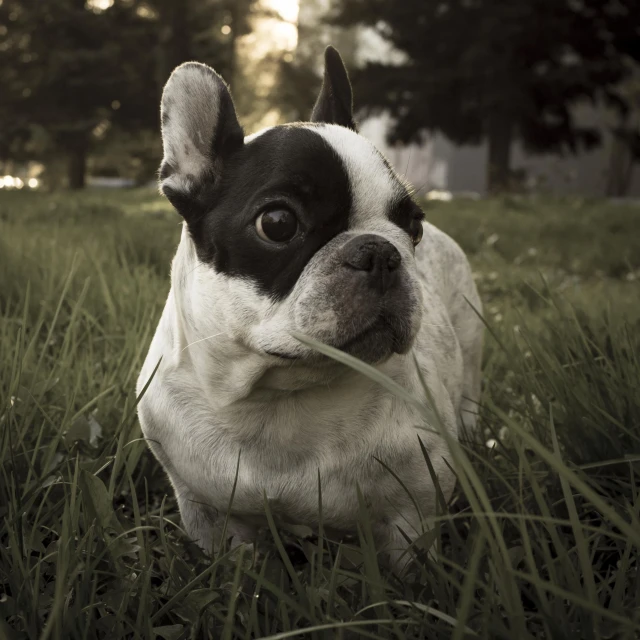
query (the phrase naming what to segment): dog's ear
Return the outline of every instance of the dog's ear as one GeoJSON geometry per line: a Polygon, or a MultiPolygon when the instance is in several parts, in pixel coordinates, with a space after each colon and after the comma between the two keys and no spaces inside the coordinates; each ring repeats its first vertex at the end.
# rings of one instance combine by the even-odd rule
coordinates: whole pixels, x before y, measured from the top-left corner
{"type": "Polygon", "coordinates": [[[352,90],[347,71],[340,55],[334,47],[328,46],[325,51],[325,68],[322,88],[312,112],[311,122],[335,124],[350,128],[356,132],[357,128],[353,117],[353,103],[352,90]]]}
{"type": "Polygon", "coordinates": [[[238,121],[231,95],[222,78],[212,69],[204,64],[189,62],[177,67],[170,77],[163,91],[161,110],[163,149],[164,154],[159,174],[161,191],[187,221],[205,205],[205,200],[219,180],[227,158],[244,145],[244,133],[238,121]]]}

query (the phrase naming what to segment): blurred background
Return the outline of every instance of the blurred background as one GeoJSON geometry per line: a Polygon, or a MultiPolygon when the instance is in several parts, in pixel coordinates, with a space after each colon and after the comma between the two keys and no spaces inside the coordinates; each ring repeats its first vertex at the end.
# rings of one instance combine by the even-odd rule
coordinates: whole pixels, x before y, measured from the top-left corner
{"type": "Polygon", "coordinates": [[[399,172],[430,198],[446,199],[458,194],[478,197],[497,192],[572,194],[617,198],[640,197],[640,2],[633,0],[0,0],[0,188],[57,190],[61,188],[122,187],[153,183],[160,159],[159,100],[164,83],[175,66],[193,58],[215,67],[229,83],[247,133],[269,125],[308,117],[321,81],[322,51],[329,42],[339,49],[351,71],[361,131],[386,153],[399,172]]]}

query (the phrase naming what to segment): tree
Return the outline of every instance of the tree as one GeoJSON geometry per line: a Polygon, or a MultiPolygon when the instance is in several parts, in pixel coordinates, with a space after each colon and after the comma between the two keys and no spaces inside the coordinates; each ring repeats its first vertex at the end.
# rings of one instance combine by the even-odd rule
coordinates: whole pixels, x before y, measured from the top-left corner
{"type": "Polygon", "coordinates": [[[251,16],[257,0],[151,0],[150,5],[156,11],[159,27],[159,37],[157,53],[158,69],[158,86],[160,93],[172,70],[184,61],[197,60],[213,67],[230,82],[234,75],[236,64],[236,43],[237,39],[251,32],[251,16]]]}
{"type": "Polygon", "coordinates": [[[95,0],[4,0],[0,5],[0,158],[40,159],[50,164],[66,159],[68,183],[71,188],[84,187],[89,152],[104,152],[114,147],[131,149],[137,138],[148,161],[150,136],[156,136],[159,151],[159,99],[163,86],[174,67],[187,60],[198,59],[225,73],[234,67],[233,36],[225,27],[233,21],[235,31],[245,34],[249,27],[246,14],[254,0],[116,0],[102,2],[95,0]]]}
{"type": "Polygon", "coordinates": [[[326,25],[319,29],[326,14],[326,0],[301,0],[298,21],[298,42],[294,55],[283,57],[277,63],[277,79],[270,97],[277,103],[284,121],[308,120],[314,103],[322,85],[324,72],[324,52],[328,44],[338,49],[348,69],[354,68],[357,43],[352,31],[326,25]]]}
{"type": "Polygon", "coordinates": [[[149,66],[153,58],[147,53],[153,41],[147,22],[131,2],[117,2],[107,11],[93,11],[83,0],[6,0],[0,7],[0,22],[6,29],[0,45],[0,70],[4,76],[2,101],[0,107],[4,122],[9,124],[4,134],[14,152],[31,140],[37,130],[47,132],[49,157],[55,153],[66,158],[68,169],[68,182],[71,189],[84,187],[87,157],[92,142],[92,133],[100,126],[118,119],[124,124],[137,125],[153,113],[151,103],[140,98],[148,88],[149,66]],[[130,109],[133,102],[142,107],[142,111],[130,109]],[[132,95],[136,95],[136,101],[129,101],[132,95]],[[123,112],[116,113],[123,104],[123,112]]]}
{"type": "Polygon", "coordinates": [[[453,0],[337,0],[338,7],[330,22],[346,27],[363,26],[372,28],[405,57],[403,62],[370,62],[354,77],[359,101],[369,113],[388,111],[396,122],[389,135],[391,142],[417,142],[428,132],[438,130],[458,144],[489,142],[489,190],[507,189],[510,179],[510,156],[513,139],[520,139],[528,150],[536,152],[574,152],[581,147],[592,147],[600,142],[600,133],[592,128],[580,127],[573,117],[572,106],[582,101],[601,102],[624,112],[628,105],[616,89],[629,73],[628,59],[640,60],[640,49],[637,45],[640,20],[640,3],[636,0],[453,0]]]}
{"type": "Polygon", "coordinates": [[[617,115],[617,120],[611,128],[612,137],[610,149],[610,160],[607,184],[607,195],[615,197],[626,196],[632,183],[633,172],[640,161],[640,67],[633,69],[632,74],[629,78],[621,87],[621,91],[624,96],[629,107],[628,111],[617,115]]]}

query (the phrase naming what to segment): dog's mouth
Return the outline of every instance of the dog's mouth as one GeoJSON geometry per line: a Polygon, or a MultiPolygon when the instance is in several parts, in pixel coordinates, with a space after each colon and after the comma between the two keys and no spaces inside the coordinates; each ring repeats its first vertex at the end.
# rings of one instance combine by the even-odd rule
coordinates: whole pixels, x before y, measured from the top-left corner
{"type": "MultiPolygon", "coordinates": [[[[405,353],[410,348],[411,340],[408,331],[404,330],[403,323],[390,317],[386,314],[381,314],[370,324],[356,334],[343,341],[327,345],[370,363],[379,362],[396,353],[405,353]]],[[[267,350],[266,354],[286,361],[297,361],[313,359],[325,359],[326,357],[318,353],[309,354],[298,354],[267,350]]]]}

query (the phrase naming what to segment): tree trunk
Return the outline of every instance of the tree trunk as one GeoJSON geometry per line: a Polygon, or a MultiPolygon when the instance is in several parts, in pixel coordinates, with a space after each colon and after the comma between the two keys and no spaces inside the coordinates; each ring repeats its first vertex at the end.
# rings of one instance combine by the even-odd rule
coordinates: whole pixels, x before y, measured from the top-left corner
{"type": "Polygon", "coordinates": [[[624,126],[620,126],[614,133],[612,140],[607,183],[606,188],[606,195],[609,197],[623,197],[627,195],[631,185],[635,161],[634,153],[631,142],[633,133],[633,129],[629,129],[625,130],[624,126]]]}
{"type": "Polygon", "coordinates": [[[233,92],[235,85],[237,66],[237,43],[240,33],[240,12],[239,2],[231,4],[230,11],[230,17],[229,24],[231,31],[228,37],[227,50],[227,68],[225,71],[225,76],[227,83],[233,92]]]}
{"type": "Polygon", "coordinates": [[[513,127],[509,118],[503,114],[497,113],[490,117],[488,132],[488,141],[489,145],[487,187],[490,194],[502,193],[509,190],[511,181],[511,151],[513,135],[513,127]]]}
{"type": "Polygon", "coordinates": [[[191,39],[188,22],[189,18],[189,3],[175,0],[162,0],[158,6],[159,13],[158,30],[157,80],[160,95],[161,97],[163,88],[171,73],[178,65],[191,59],[191,39]]]}
{"type": "Polygon", "coordinates": [[[84,189],[86,181],[87,155],[87,148],[85,144],[77,144],[69,149],[68,174],[68,180],[69,188],[75,190],[84,189]]]}

